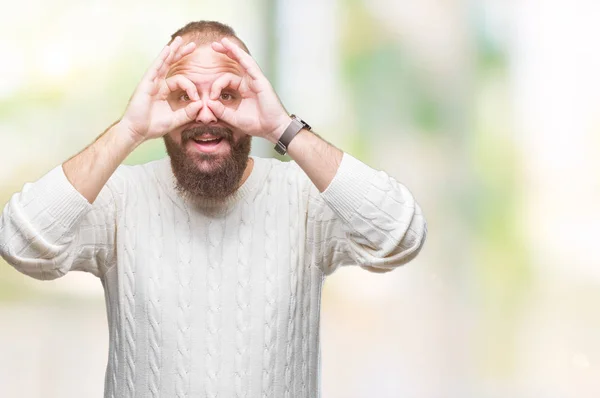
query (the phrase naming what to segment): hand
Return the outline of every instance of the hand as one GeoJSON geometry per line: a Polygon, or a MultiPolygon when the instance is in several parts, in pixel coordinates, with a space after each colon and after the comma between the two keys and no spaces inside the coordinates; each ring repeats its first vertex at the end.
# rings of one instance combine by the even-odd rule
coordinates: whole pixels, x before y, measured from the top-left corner
{"type": "Polygon", "coordinates": [[[182,47],[182,37],[176,37],[171,44],[165,47],[145,74],[133,94],[120,123],[129,130],[135,140],[143,141],[154,138],[158,138],[190,121],[194,120],[202,105],[195,85],[183,76],[177,75],[165,78],[171,66],[185,56],[194,51],[196,43],[190,42],[182,47]],[[191,101],[187,106],[174,110],[168,102],[169,95],[177,91],[185,92],[191,101]]]}
{"type": "Polygon", "coordinates": [[[264,137],[275,144],[291,120],[267,78],[263,74],[255,60],[241,48],[229,39],[224,38],[219,42],[212,43],[212,49],[227,56],[238,63],[245,72],[240,76],[232,73],[226,73],[213,82],[210,94],[210,99],[207,104],[216,117],[252,136],[264,137]],[[234,102],[236,106],[229,106],[226,101],[219,101],[223,90],[228,88],[234,90],[240,95],[239,102],[234,102]]]}

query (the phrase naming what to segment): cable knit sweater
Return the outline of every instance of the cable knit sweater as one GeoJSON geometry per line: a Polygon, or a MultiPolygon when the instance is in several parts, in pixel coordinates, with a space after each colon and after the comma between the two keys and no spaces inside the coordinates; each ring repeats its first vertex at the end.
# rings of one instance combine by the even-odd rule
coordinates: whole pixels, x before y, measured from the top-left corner
{"type": "Polygon", "coordinates": [[[120,166],[92,205],[71,186],[60,166],[14,195],[6,206],[0,220],[0,254],[19,271],[38,279],[55,279],[72,270],[89,271],[101,280],[105,292],[110,340],[105,382],[105,397],[210,397],[319,397],[320,393],[319,316],[323,278],[341,266],[356,265],[375,272],[386,272],[415,258],[425,238],[427,228],[420,209],[407,189],[392,178],[345,154],[336,176],[325,192],[319,193],[303,171],[293,162],[256,158],[253,171],[241,188],[224,203],[193,203],[177,194],[168,158],[138,166],[120,166]]]}

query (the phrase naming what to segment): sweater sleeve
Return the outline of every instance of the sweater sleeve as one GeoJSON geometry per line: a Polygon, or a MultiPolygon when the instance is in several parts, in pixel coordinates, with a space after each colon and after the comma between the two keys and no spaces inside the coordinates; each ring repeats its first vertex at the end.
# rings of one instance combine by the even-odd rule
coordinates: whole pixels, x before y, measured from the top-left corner
{"type": "Polygon", "coordinates": [[[73,270],[86,271],[101,277],[114,258],[115,221],[116,209],[114,197],[110,182],[103,189],[94,203],[90,204],[71,184],[65,176],[62,166],[58,166],[36,182],[25,184],[22,191],[13,195],[6,205],[0,218],[0,255],[19,271],[36,279],[47,280],[58,278],[73,270]]]}
{"type": "Polygon", "coordinates": [[[345,153],[337,173],[327,189],[321,194],[313,187],[309,196],[308,223],[307,235],[315,261],[326,275],[333,273],[339,266],[356,265],[373,272],[387,272],[412,260],[419,252],[426,238],[427,228],[421,209],[407,188],[382,171],[375,170],[349,155],[345,153]]]}

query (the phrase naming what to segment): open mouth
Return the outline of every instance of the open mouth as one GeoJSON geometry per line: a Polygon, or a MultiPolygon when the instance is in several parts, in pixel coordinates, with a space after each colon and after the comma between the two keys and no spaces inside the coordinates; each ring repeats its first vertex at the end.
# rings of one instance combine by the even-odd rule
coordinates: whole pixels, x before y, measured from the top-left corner
{"type": "Polygon", "coordinates": [[[219,138],[194,138],[193,141],[201,145],[215,145],[221,142],[224,139],[221,137],[219,138]]]}
{"type": "Polygon", "coordinates": [[[220,144],[224,141],[224,137],[198,137],[191,140],[194,142],[194,147],[200,151],[208,153],[211,152],[215,152],[221,145],[220,144]]]}

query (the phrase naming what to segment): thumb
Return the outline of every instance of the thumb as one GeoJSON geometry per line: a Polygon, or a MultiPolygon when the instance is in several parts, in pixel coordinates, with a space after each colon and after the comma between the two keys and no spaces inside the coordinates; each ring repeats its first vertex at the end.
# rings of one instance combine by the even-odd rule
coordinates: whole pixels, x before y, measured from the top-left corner
{"type": "Polygon", "coordinates": [[[204,102],[200,101],[194,101],[189,104],[185,107],[178,110],[174,112],[173,123],[176,128],[182,125],[191,121],[195,120],[204,102]]]}

